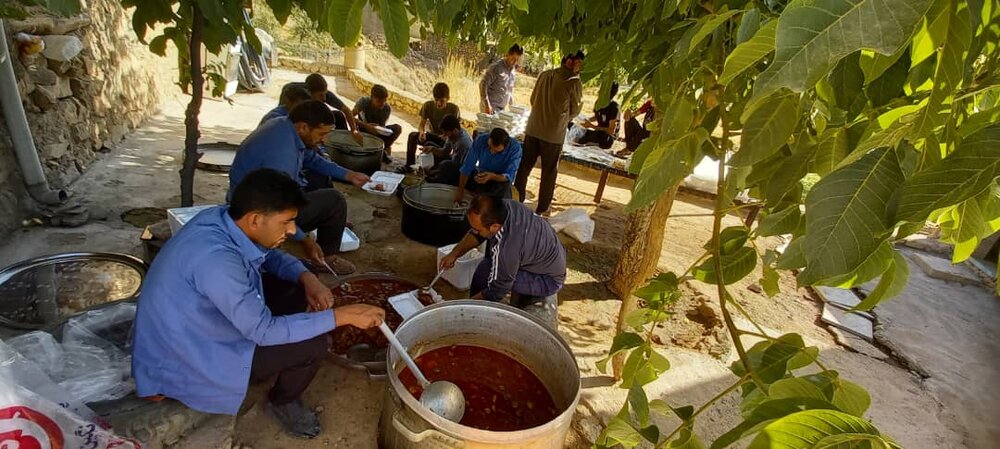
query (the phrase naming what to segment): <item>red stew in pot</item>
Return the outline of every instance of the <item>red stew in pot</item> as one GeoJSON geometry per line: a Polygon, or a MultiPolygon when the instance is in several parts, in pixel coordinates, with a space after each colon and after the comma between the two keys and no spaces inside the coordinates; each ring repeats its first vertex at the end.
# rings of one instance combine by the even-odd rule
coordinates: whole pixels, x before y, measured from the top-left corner
{"type": "MultiPolygon", "coordinates": [[[[466,410],[460,424],[478,429],[494,431],[518,431],[542,425],[554,419],[559,413],[550,394],[537,376],[521,363],[502,353],[482,347],[466,345],[454,345],[433,350],[418,357],[415,361],[429,381],[445,380],[454,383],[461,389],[466,401],[466,410]]],[[[408,367],[398,375],[402,383],[418,400],[423,390],[408,367]]]]}
{"type": "MultiPolygon", "coordinates": [[[[354,280],[343,283],[331,289],[334,297],[333,307],[337,307],[352,304],[368,304],[382,307],[386,312],[386,323],[393,331],[403,320],[388,301],[388,297],[418,289],[416,285],[407,281],[379,278],[354,280]]],[[[345,354],[352,346],[363,343],[375,348],[384,348],[388,346],[388,342],[377,328],[362,330],[349,325],[334,329],[331,333],[333,341],[331,351],[338,354],[345,354]]],[[[428,296],[419,298],[424,305],[433,304],[433,300],[428,296]]]]}

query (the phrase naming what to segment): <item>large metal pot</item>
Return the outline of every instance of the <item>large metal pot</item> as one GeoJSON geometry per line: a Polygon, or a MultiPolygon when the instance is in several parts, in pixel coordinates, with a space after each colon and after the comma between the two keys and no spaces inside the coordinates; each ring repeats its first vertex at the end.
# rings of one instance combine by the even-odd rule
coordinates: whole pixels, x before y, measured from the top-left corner
{"type": "Polygon", "coordinates": [[[439,247],[455,243],[461,240],[470,228],[465,216],[472,197],[466,192],[464,201],[460,204],[455,204],[454,200],[457,187],[443,184],[426,183],[409,187],[404,190],[403,197],[404,204],[401,225],[401,232],[412,240],[439,247]]]}
{"type": "Polygon", "coordinates": [[[510,432],[485,431],[469,427],[441,418],[422,406],[407,390],[398,377],[404,366],[398,354],[392,349],[388,352],[389,380],[381,418],[379,435],[381,447],[392,449],[442,448],[490,449],[509,448],[536,449],[562,449],[580,396],[580,375],[572,351],[559,335],[537,319],[515,308],[501,304],[476,300],[459,300],[429,306],[416,313],[397,328],[396,335],[413,356],[454,344],[476,345],[499,351],[521,362],[540,378],[562,412],[550,422],[533,428],[510,432]]]}
{"type": "Polygon", "coordinates": [[[361,132],[364,141],[360,145],[355,141],[351,132],[346,130],[333,130],[328,135],[325,142],[326,147],[330,149],[330,155],[333,161],[345,168],[370,175],[381,169],[384,143],[381,139],[373,135],[361,132]]]}

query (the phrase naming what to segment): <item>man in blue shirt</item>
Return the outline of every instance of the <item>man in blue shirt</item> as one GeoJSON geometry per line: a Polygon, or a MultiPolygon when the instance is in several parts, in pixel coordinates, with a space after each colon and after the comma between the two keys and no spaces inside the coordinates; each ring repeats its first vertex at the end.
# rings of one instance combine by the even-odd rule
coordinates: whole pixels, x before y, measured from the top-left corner
{"type": "Polygon", "coordinates": [[[287,117],[290,110],[300,103],[312,99],[309,93],[305,88],[296,86],[289,84],[284,87],[279,100],[280,105],[269,111],[260,121],[259,126],[272,118],[281,117],[287,117]]]}
{"type": "Polygon", "coordinates": [[[451,115],[446,115],[442,120],[440,127],[442,135],[446,140],[444,147],[439,149],[431,146],[424,146],[425,150],[433,153],[436,161],[440,161],[434,173],[432,182],[436,182],[453,185],[458,185],[460,174],[460,169],[473,144],[472,139],[467,131],[461,127],[458,117],[451,115]]]}
{"type": "Polygon", "coordinates": [[[237,414],[249,383],[278,375],[269,393],[268,409],[289,433],[310,438],[320,434],[319,420],[299,399],[314,377],[329,347],[329,332],[339,326],[353,326],[364,329],[376,326],[384,319],[384,309],[358,303],[332,309],[333,293],[296,259],[276,249],[295,229],[296,214],[307,202],[297,183],[281,172],[265,169],[248,173],[232,193],[230,204],[203,210],[166,243],[150,267],[139,298],[134,331],[132,369],[139,397],[163,396],[177,400],[194,409],[208,413],[237,414]],[[294,292],[279,299],[288,303],[290,296],[299,303],[297,313],[279,316],[271,311],[271,300],[264,292],[272,281],[295,287],[294,292]]]}
{"type": "Polygon", "coordinates": [[[487,135],[481,135],[476,138],[462,165],[455,200],[457,202],[462,200],[466,189],[478,194],[483,194],[508,199],[512,197],[511,183],[514,179],[521,160],[522,152],[521,144],[515,139],[510,138],[509,134],[502,128],[495,128],[487,135]]]}
{"type": "MultiPolygon", "coordinates": [[[[334,115],[321,101],[309,100],[298,105],[292,110],[287,118],[281,117],[270,120],[253,131],[240,145],[229,173],[230,181],[230,198],[233,190],[249,172],[262,168],[269,168],[281,171],[304,187],[308,184],[302,173],[303,167],[323,176],[345,181],[360,187],[370,180],[367,175],[349,170],[325,159],[315,149],[333,127],[334,115]]],[[[299,211],[294,239],[302,243],[310,260],[321,267],[324,260],[339,274],[349,274],[356,270],[352,263],[334,255],[339,249],[347,219],[347,204],[342,194],[330,186],[305,193],[309,203],[299,211]],[[318,235],[316,241],[304,233],[317,229],[318,235]]]]}

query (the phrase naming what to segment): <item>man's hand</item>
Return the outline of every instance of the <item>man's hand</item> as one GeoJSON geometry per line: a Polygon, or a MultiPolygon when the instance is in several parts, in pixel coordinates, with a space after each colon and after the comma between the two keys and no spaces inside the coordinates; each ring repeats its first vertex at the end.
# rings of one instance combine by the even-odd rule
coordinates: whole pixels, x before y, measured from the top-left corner
{"type": "Polygon", "coordinates": [[[310,311],[320,311],[330,309],[333,304],[333,295],[330,289],[321,282],[316,275],[306,270],[301,276],[300,281],[304,288],[306,297],[310,311]]]}
{"type": "Polygon", "coordinates": [[[491,116],[494,112],[493,108],[489,105],[486,105],[485,107],[485,111],[483,111],[487,114],[491,114],[491,116]]]}
{"type": "Polygon", "coordinates": [[[363,140],[364,140],[362,135],[358,129],[354,129],[352,132],[352,135],[354,139],[359,145],[363,144],[363,140]]]}
{"type": "Polygon", "coordinates": [[[349,171],[345,178],[349,182],[359,188],[363,186],[370,181],[370,177],[368,175],[358,172],[353,171],[349,171]]]}
{"type": "Polygon", "coordinates": [[[464,199],[464,189],[459,189],[458,191],[457,189],[454,199],[454,203],[459,204],[461,204],[464,199]]]}
{"type": "Polygon", "coordinates": [[[453,268],[457,262],[458,256],[455,252],[453,252],[442,258],[441,262],[439,266],[439,271],[449,270],[453,268]]]}
{"type": "Polygon", "coordinates": [[[307,258],[311,262],[322,266],[324,261],[324,254],[322,249],[313,237],[308,234],[301,242],[307,258]]]}
{"type": "Polygon", "coordinates": [[[424,131],[420,131],[418,134],[418,142],[424,142],[426,139],[426,132],[424,131]]]}
{"type": "Polygon", "coordinates": [[[365,304],[352,304],[335,308],[334,315],[337,327],[348,325],[356,327],[360,329],[367,329],[376,327],[385,320],[385,310],[379,307],[365,304]]]}
{"type": "MultiPolygon", "coordinates": [[[[484,184],[491,181],[499,181],[502,176],[495,173],[489,172],[480,172],[475,177],[475,181],[480,184],[484,184]]],[[[505,180],[507,178],[502,178],[505,180]]]]}
{"type": "Polygon", "coordinates": [[[420,146],[420,149],[421,153],[425,154],[430,152],[434,149],[430,146],[428,145],[422,145],[424,146],[420,146]]]}

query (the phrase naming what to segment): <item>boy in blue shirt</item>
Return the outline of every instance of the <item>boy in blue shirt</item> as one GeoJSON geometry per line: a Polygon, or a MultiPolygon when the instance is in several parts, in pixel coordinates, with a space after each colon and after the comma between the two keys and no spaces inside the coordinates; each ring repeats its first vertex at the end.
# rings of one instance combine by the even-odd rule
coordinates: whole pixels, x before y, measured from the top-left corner
{"type": "Polygon", "coordinates": [[[509,200],[512,196],[511,184],[515,177],[521,161],[522,153],[521,145],[516,139],[512,139],[503,128],[495,128],[487,135],[481,135],[476,138],[462,165],[455,199],[457,203],[464,198],[465,189],[477,194],[484,194],[509,200]]]}

